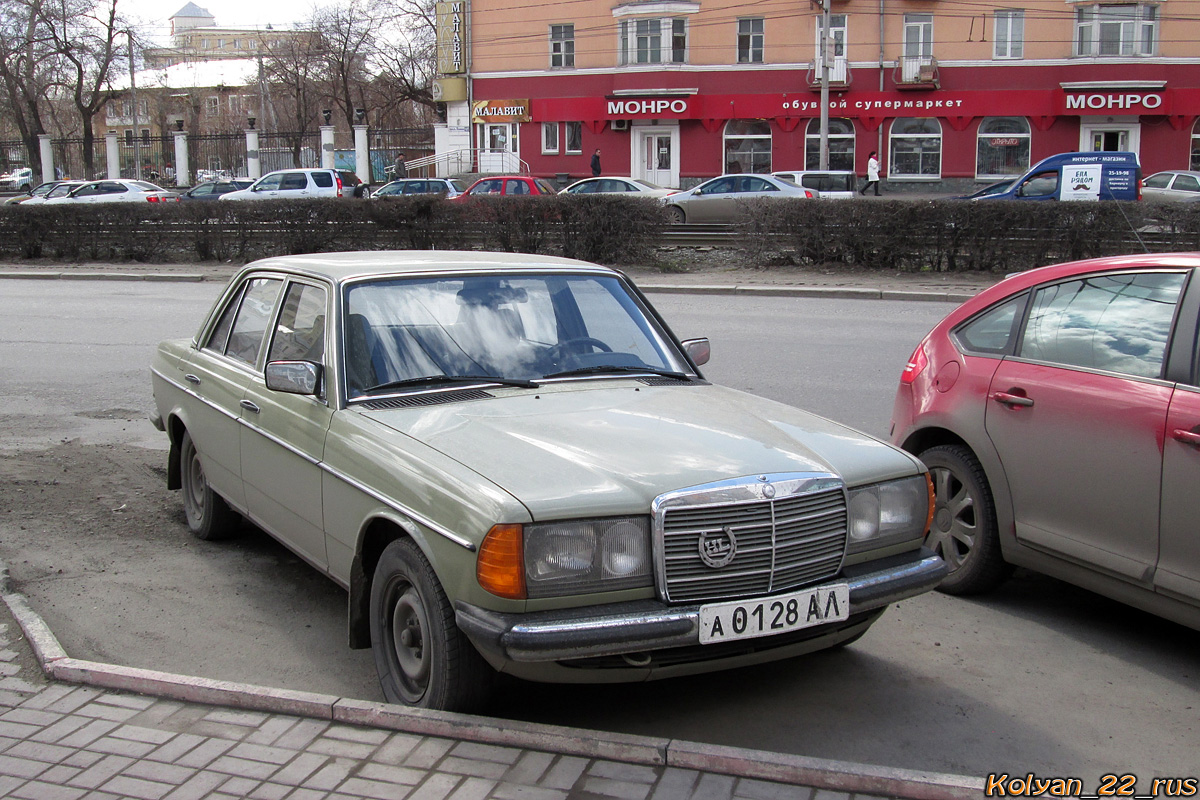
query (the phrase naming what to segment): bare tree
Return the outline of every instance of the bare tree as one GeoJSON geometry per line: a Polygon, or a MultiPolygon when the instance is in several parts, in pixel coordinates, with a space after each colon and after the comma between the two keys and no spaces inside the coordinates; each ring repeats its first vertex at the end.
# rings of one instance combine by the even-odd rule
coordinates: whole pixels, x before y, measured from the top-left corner
{"type": "MultiPolygon", "coordinates": [[[[84,171],[88,176],[94,173],[94,138],[93,119],[114,94],[109,87],[119,55],[116,40],[118,36],[133,36],[127,24],[117,13],[118,0],[105,0],[95,4],[87,0],[63,0],[58,5],[51,3],[43,7],[43,24],[50,47],[60,57],[62,88],[69,95],[77,113],[82,130],[84,171]]],[[[133,51],[133,43],[129,42],[129,53],[133,51]]]]}
{"type": "Polygon", "coordinates": [[[374,0],[344,0],[340,3],[319,8],[315,13],[313,24],[317,37],[317,51],[322,61],[322,74],[325,92],[330,102],[340,111],[349,127],[360,121],[356,119],[355,109],[366,108],[366,88],[369,78],[368,68],[379,47],[376,32],[385,23],[379,3],[374,0]]]}
{"type": "Polygon", "coordinates": [[[301,152],[303,138],[315,124],[322,96],[320,85],[324,66],[318,48],[313,46],[318,36],[312,35],[284,37],[272,42],[266,55],[261,58],[262,114],[272,116],[272,123],[277,126],[284,121],[290,135],[287,141],[292,151],[294,167],[302,166],[301,152]]]}
{"type": "Polygon", "coordinates": [[[37,174],[42,167],[38,136],[47,132],[42,117],[45,112],[44,106],[57,81],[56,70],[58,62],[43,25],[44,0],[0,0],[0,79],[13,121],[26,148],[31,166],[37,174]]]}

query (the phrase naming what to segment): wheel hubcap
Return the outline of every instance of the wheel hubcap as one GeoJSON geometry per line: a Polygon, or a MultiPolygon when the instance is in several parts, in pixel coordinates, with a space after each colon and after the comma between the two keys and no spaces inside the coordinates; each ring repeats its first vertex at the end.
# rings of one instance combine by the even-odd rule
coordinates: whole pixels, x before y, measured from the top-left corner
{"type": "Polygon", "coordinates": [[[931,470],[935,486],[935,511],[934,524],[927,538],[927,544],[946,561],[951,571],[961,568],[970,556],[977,536],[976,502],[965,484],[946,468],[935,468],[931,470]]]}

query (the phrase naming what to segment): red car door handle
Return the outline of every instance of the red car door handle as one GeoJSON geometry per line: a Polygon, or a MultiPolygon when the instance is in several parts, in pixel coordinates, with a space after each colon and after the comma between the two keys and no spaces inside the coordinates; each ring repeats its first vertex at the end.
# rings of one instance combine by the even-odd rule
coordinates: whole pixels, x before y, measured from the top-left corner
{"type": "Polygon", "coordinates": [[[1200,433],[1182,429],[1175,429],[1172,433],[1173,438],[1183,443],[1200,446],[1200,433]]]}
{"type": "Polygon", "coordinates": [[[992,394],[992,399],[1002,404],[1012,407],[1033,407],[1034,401],[1030,398],[999,391],[992,394]]]}

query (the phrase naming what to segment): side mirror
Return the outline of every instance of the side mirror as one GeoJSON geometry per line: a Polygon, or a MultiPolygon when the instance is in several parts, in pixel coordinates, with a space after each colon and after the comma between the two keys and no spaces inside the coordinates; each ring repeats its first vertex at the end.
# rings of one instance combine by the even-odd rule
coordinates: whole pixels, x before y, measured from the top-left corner
{"type": "Polygon", "coordinates": [[[710,361],[711,353],[710,341],[706,338],[687,339],[681,343],[685,352],[696,366],[702,366],[710,361]]]}
{"type": "Polygon", "coordinates": [[[268,390],[303,395],[316,395],[319,387],[322,367],[314,362],[306,361],[274,361],[267,364],[265,370],[265,380],[268,390]]]}

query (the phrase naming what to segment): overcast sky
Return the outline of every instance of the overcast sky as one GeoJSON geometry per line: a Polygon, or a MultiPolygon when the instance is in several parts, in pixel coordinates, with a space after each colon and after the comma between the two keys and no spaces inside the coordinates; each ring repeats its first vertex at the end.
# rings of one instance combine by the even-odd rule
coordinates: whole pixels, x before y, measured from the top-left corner
{"type": "MultiPolygon", "coordinates": [[[[209,0],[191,0],[198,6],[210,12],[215,18],[217,26],[232,26],[264,27],[269,24],[276,28],[288,28],[309,16],[313,5],[312,0],[209,0]]],[[[189,0],[119,0],[118,8],[142,24],[143,34],[163,43],[170,37],[169,18],[186,5],[189,0]]]]}

